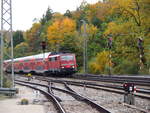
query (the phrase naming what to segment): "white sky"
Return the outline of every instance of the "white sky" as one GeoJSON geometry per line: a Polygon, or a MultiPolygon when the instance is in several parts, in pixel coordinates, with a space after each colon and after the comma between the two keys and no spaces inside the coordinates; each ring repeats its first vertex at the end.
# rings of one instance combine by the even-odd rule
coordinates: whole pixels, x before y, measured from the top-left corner
{"type": "MultiPolygon", "coordinates": [[[[32,25],[34,18],[40,19],[41,18],[44,13],[45,15],[46,9],[47,11],[48,5],[53,11],[54,12],[59,12],[63,13],[68,9],[72,11],[72,10],[76,10],[76,8],[80,5],[83,0],[12,0],[12,11],[13,21],[12,19],[13,26],[13,30],[25,30],[29,29],[32,25]]],[[[89,3],[95,3],[99,1],[100,0],[85,0],[89,3]]]]}

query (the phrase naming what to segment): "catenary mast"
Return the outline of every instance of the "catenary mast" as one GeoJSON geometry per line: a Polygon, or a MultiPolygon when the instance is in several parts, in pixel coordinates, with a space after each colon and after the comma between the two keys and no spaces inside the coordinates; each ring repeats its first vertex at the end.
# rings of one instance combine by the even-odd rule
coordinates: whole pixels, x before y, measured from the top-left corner
{"type": "Polygon", "coordinates": [[[4,66],[3,65],[5,53],[9,58],[10,60],[11,58],[11,68],[12,72],[11,70],[12,80],[12,87],[14,87],[14,72],[13,57],[13,42],[12,27],[12,0],[1,0],[1,74],[0,72],[1,76],[1,87],[3,87],[3,77],[4,75],[3,70],[4,66]],[[7,47],[11,48],[10,51],[6,52],[8,53],[4,52],[4,48],[9,48],[7,47]],[[4,38],[4,34],[5,32],[6,36],[4,38]],[[12,47],[9,47],[10,46],[12,47]]]}

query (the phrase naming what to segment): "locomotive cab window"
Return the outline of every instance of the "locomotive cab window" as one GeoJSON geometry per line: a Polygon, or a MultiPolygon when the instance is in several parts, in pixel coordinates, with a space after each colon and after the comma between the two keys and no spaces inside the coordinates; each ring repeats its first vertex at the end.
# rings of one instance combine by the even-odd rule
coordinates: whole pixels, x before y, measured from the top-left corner
{"type": "Polygon", "coordinates": [[[74,56],[68,55],[66,56],[61,56],[61,60],[74,60],[74,56]]]}
{"type": "Polygon", "coordinates": [[[53,57],[49,58],[49,61],[56,61],[57,59],[57,57],[53,57]]]}

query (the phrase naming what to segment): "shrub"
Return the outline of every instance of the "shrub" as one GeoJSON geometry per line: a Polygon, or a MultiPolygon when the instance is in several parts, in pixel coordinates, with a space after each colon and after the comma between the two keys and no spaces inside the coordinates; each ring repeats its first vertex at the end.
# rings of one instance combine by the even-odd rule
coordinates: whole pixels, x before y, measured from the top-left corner
{"type": "Polygon", "coordinates": [[[21,105],[27,105],[29,103],[28,99],[25,99],[25,98],[21,100],[21,105]]]}

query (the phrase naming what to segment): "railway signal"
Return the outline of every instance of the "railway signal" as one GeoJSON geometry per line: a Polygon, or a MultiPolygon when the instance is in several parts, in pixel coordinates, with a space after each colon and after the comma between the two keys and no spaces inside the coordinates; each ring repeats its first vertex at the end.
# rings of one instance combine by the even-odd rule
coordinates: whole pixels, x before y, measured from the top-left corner
{"type": "Polygon", "coordinates": [[[45,55],[46,43],[47,42],[43,41],[42,40],[41,45],[43,52],[43,61],[44,63],[45,55]]]}
{"type": "Polygon", "coordinates": [[[46,43],[47,42],[43,41],[41,43],[42,50],[45,51],[46,47],[46,43]]]}
{"type": "Polygon", "coordinates": [[[138,38],[138,48],[141,49],[143,48],[143,42],[142,38],[138,38]]]}
{"type": "Polygon", "coordinates": [[[136,91],[136,87],[135,87],[134,83],[129,83],[127,82],[123,84],[123,88],[125,92],[124,93],[124,102],[128,104],[134,105],[135,103],[134,92],[136,91]]]}
{"type": "Polygon", "coordinates": [[[108,40],[108,48],[111,49],[112,47],[112,37],[109,37],[108,40]]]}
{"type": "Polygon", "coordinates": [[[134,83],[124,83],[123,86],[124,90],[129,93],[132,92],[136,91],[135,90],[134,85],[134,83]]]}

